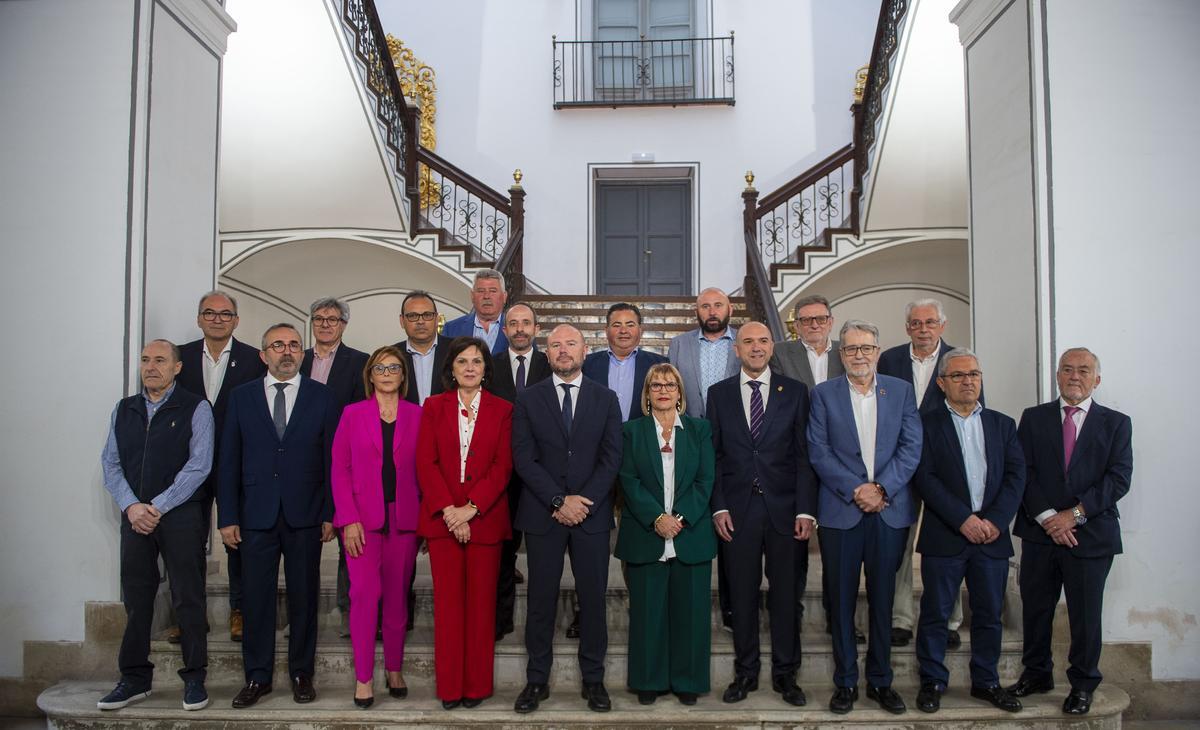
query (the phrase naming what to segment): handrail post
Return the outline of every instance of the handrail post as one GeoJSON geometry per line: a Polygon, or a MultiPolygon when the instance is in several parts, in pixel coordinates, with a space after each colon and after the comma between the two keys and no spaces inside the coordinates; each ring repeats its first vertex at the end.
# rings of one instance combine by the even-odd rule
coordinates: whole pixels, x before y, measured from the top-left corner
{"type": "Polygon", "coordinates": [[[850,109],[852,114],[853,140],[854,153],[853,158],[853,185],[850,200],[851,207],[850,212],[851,227],[856,235],[861,235],[862,231],[860,223],[860,200],[862,192],[863,162],[865,155],[865,146],[863,142],[862,129],[865,117],[863,103],[861,98],[856,98],[850,109]]]}
{"type": "Polygon", "coordinates": [[[523,269],[523,244],[525,199],[526,193],[521,183],[524,175],[520,169],[516,169],[513,174],[514,183],[508,190],[510,197],[510,226],[509,245],[513,247],[506,271],[502,271],[506,278],[508,293],[508,304],[516,303],[523,296],[525,288],[523,269]]]}
{"type": "Polygon", "coordinates": [[[405,148],[404,155],[406,192],[410,200],[410,212],[411,228],[415,232],[419,226],[418,218],[421,206],[419,190],[418,165],[418,157],[417,148],[419,144],[419,135],[418,130],[420,109],[417,102],[403,99],[404,107],[403,113],[406,132],[404,142],[405,148]]]}
{"type": "MultiPolygon", "coordinates": [[[[744,204],[743,213],[743,230],[757,241],[757,227],[756,223],[758,192],[753,186],[754,176],[753,171],[747,171],[745,175],[746,187],[743,191],[742,196],[744,204]]],[[[747,274],[752,271],[754,263],[751,257],[752,253],[747,250],[747,274]]]]}

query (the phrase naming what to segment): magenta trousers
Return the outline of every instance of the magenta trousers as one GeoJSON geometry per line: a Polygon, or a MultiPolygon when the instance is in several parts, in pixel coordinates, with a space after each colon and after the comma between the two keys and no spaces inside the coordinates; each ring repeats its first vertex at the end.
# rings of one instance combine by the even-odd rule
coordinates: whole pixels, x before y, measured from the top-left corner
{"type": "Polygon", "coordinates": [[[349,621],[356,679],[363,684],[372,682],[374,672],[375,648],[380,600],[382,599],[384,661],[385,671],[402,671],[407,617],[407,592],[414,569],[417,550],[417,536],[415,532],[369,532],[365,534],[363,550],[358,557],[345,556],[349,579],[350,616],[349,621]]]}

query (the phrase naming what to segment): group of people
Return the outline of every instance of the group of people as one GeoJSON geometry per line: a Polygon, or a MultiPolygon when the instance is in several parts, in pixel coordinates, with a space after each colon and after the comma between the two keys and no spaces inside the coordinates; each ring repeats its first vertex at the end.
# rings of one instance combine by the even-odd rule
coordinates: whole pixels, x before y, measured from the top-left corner
{"type": "Polygon", "coordinates": [[[121,679],[98,707],[119,709],[151,692],[150,634],[160,555],[166,566],[183,655],[184,709],[206,706],[205,547],[214,502],[229,561],[231,637],[242,641],[245,681],[232,706],[248,708],[272,690],[279,562],[285,560],[289,674],[295,702],[313,701],[321,543],[340,541],[339,604],[347,613],[354,660],[356,706],[373,705],[377,632],[382,634],[386,688],[394,699],[408,695],[402,669],[416,555],[426,545],[432,574],[436,692],[444,708],[475,707],[493,694],[494,643],[512,630],[519,541],[527,553],[526,682],[513,707],[531,713],[548,697],[564,557],[572,561],[582,699],[597,713],[613,706],[604,683],[610,554],[622,560],[629,599],[627,685],[646,706],[669,693],[688,706],[710,690],[711,582],[716,557],[722,619],[734,636],[734,677],[721,699],[736,704],[758,689],[760,588],[765,567],[773,691],[793,707],[808,703],[796,679],[802,658],[800,631],[812,536],[820,542],[824,612],[835,663],[830,711],[847,714],[858,699],[857,643],[867,642],[866,697],[891,713],[907,711],[893,684],[890,649],[915,637],[920,676],[917,709],[936,713],[949,681],[945,652],[958,646],[963,581],[970,609],[970,694],[996,707],[1018,712],[1021,697],[1054,689],[1050,644],[1054,612],[1064,588],[1071,625],[1066,714],[1086,714],[1098,683],[1103,582],[1121,546],[1117,502],[1129,489],[1132,470],[1131,421],[1090,397],[1100,381],[1100,359],[1084,347],[1066,350],[1057,365],[1058,399],[1025,410],[1020,423],[983,405],[983,368],[977,355],[942,340],[946,317],[937,300],[912,301],[904,313],[910,343],[881,352],[878,328],[862,320],[845,321],[835,341],[829,301],[810,295],[794,305],[798,341],[776,343],[763,323],[730,326],[731,301],[720,289],[705,289],[696,300],[697,328],[674,337],[666,357],[640,348],[642,314],[634,304],[617,303],[607,311],[607,349],[589,354],[581,331],[565,323],[549,331],[544,352],[536,347],[537,314],[527,303],[507,305],[503,276],[489,269],[474,278],[471,312],[438,330],[436,300],[427,292],[411,291],[400,306],[406,340],[364,354],[342,343],[350,308],[332,297],[312,303],[312,348],[290,323],[269,327],[257,349],[232,338],[239,319],[234,297],[216,290],[201,297],[197,321],[205,337],[179,347],[162,339],[148,342],[141,355],[142,391],[117,403],[102,458],[105,484],[121,512],[121,580],[128,621],[119,656],[121,679]],[[1019,582],[1024,611],[1024,671],[1015,686],[1000,686],[1001,617],[1013,544],[1009,529],[1023,540],[1019,582]],[[911,554],[922,553],[919,621],[913,622],[911,554]],[[867,635],[854,628],[861,573],[866,572],[867,635]]]}

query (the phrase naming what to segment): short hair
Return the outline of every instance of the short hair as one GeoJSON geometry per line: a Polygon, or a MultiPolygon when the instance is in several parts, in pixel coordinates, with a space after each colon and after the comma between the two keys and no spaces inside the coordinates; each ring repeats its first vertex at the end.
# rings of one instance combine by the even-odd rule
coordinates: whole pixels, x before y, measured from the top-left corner
{"type": "Polygon", "coordinates": [[[175,344],[169,340],[161,338],[158,338],[146,343],[147,345],[157,343],[161,343],[167,345],[172,352],[172,356],[175,362],[182,362],[182,357],[180,348],[175,344]]]}
{"type": "Polygon", "coordinates": [[[264,352],[268,347],[267,335],[274,330],[284,328],[292,330],[296,335],[298,340],[303,342],[303,338],[298,328],[293,324],[285,322],[281,322],[270,326],[264,330],[261,341],[261,348],[264,352]]]}
{"type": "Polygon", "coordinates": [[[233,306],[235,316],[237,313],[238,307],[237,300],[230,294],[222,290],[215,289],[207,292],[200,297],[198,304],[198,314],[203,310],[205,301],[209,298],[216,296],[220,296],[229,300],[233,306]]]}
{"type": "Polygon", "coordinates": [[[846,321],[842,326],[839,332],[839,340],[844,340],[847,333],[851,330],[856,330],[866,332],[872,335],[874,339],[874,343],[878,346],[879,338],[879,331],[878,327],[871,323],[863,320],[852,319],[846,321]]]}
{"type": "Polygon", "coordinates": [[[979,358],[971,349],[963,347],[956,347],[946,352],[940,359],[937,372],[938,377],[944,377],[948,369],[948,364],[951,359],[963,357],[969,357],[975,359],[978,364],[979,358]]]}
{"type": "Polygon", "coordinates": [[[481,269],[474,274],[472,287],[483,279],[490,279],[499,281],[501,290],[506,291],[504,276],[498,270],[492,269],[481,269]]]}
{"type": "Polygon", "coordinates": [[[913,310],[920,307],[935,307],[938,319],[940,323],[944,323],[946,319],[944,308],[940,300],[932,298],[922,298],[910,302],[906,305],[905,312],[905,325],[909,321],[913,310]]]}
{"type": "Polygon", "coordinates": [[[677,384],[677,390],[679,397],[676,410],[681,413],[686,412],[686,398],[684,385],[681,374],[676,367],[669,363],[659,363],[650,367],[643,382],[641,394],[641,405],[643,414],[651,415],[650,395],[651,378],[657,374],[666,374],[671,376],[677,384]]]}
{"type": "Polygon", "coordinates": [[[433,304],[434,312],[437,313],[437,305],[436,301],[428,291],[416,289],[409,292],[402,301],[401,312],[403,314],[406,306],[409,301],[413,299],[422,298],[429,300],[433,304]]]}
{"type": "Polygon", "coordinates": [[[812,294],[801,298],[795,303],[793,308],[794,316],[798,317],[800,309],[807,306],[815,304],[821,304],[826,308],[827,312],[831,312],[831,307],[828,299],[822,295],[816,294],[812,294]]]}
{"type": "Polygon", "coordinates": [[[454,378],[453,371],[454,360],[463,352],[472,347],[478,348],[484,360],[484,374],[481,385],[490,384],[493,378],[494,366],[489,347],[481,338],[462,336],[455,338],[450,342],[441,373],[442,386],[445,391],[457,390],[457,383],[454,378]]]}
{"type": "Polygon", "coordinates": [[[517,307],[524,307],[530,310],[535,325],[538,325],[538,316],[536,310],[531,305],[526,302],[518,302],[509,306],[505,314],[505,319],[517,307]]]}
{"type": "Polygon", "coordinates": [[[615,312],[624,311],[629,311],[633,312],[640,326],[642,323],[642,316],[639,308],[634,304],[626,302],[617,302],[608,308],[606,316],[606,325],[611,323],[612,316],[615,312]]]}
{"type": "Polygon", "coordinates": [[[1068,354],[1079,353],[1085,353],[1089,355],[1094,359],[1096,366],[1096,373],[1100,374],[1101,369],[1100,358],[1092,351],[1085,347],[1073,347],[1066,350],[1060,355],[1059,362],[1059,366],[1061,366],[1062,359],[1066,357],[1068,354]]]}
{"type": "Polygon", "coordinates": [[[341,321],[348,323],[350,318],[350,308],[347,302],[332,297],[326,297],[315,300],[310,306],[309,311],[310,317],[315,316],[316,312],[322,309],[335,308],[339,310],[340,317],[341,321]]]}
{"type": "Polygon", "coordinates": [[[372,368],[385,357],[390,356],[397,358],[401,366],[401,380],[399,390],[399,396],[402,400],[407,392],[408,382],[408,372],[405,359],[400,349],[393,345],[388,345],[379,348],[372,353],[365,366],[362,374],[366,398],[373,398],[375,389],[371,377],[372,368]]]}

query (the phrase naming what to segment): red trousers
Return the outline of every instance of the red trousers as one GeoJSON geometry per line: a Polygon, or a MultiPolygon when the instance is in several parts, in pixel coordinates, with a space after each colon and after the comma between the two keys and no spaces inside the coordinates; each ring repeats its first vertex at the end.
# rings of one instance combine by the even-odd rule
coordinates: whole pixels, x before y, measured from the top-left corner
{"type": "Polygon", "coordinates": [[[436,538],[428,540],[434,595],[434,637],[436,689],[439,699],[449,701],[465,698],[480,699],[490,697],[493,692],[496,594],[501,548],[500,544],[485,545],[473,543],[461,544],[452,538],[436,538]]]}

